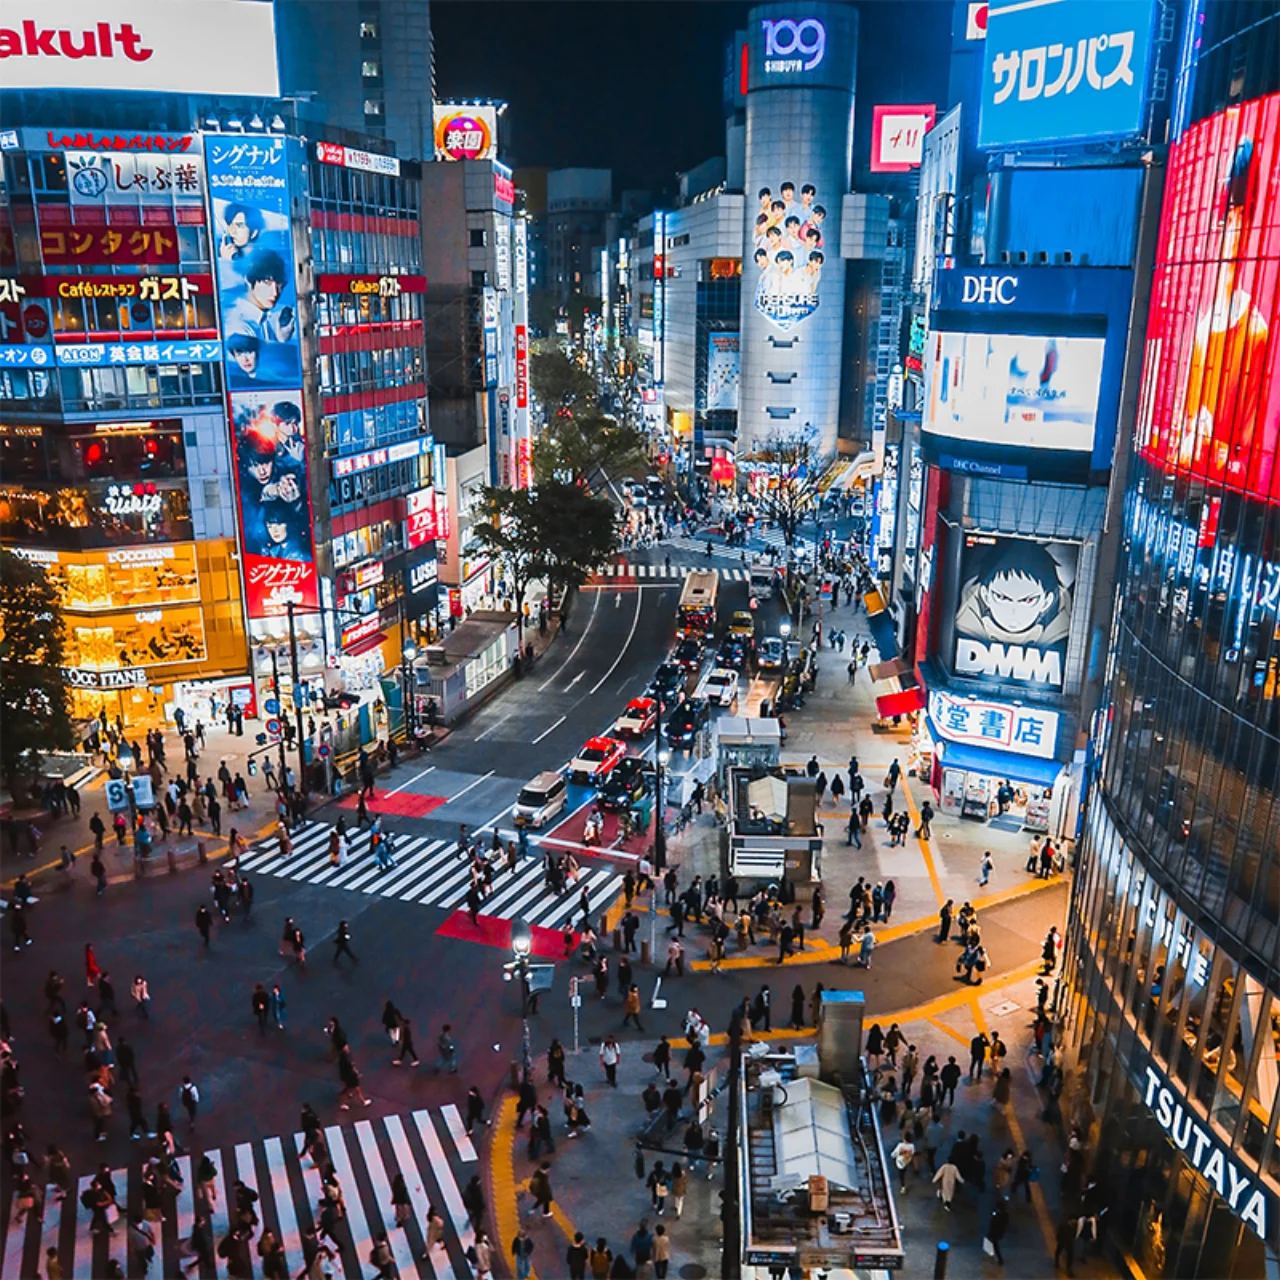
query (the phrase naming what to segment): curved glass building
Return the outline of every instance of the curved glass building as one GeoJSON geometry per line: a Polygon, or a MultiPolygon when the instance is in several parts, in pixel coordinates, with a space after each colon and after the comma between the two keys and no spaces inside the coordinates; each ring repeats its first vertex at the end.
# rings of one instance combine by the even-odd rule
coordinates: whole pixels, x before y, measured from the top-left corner
{"type": "Polygon", "coordinates": [[[1069,1046],[1075,1053],[1073,1116],[1088,1125],[1094,1175],[1106,1191],[1108,1235],[1146,1277],[1259,1277],[1280,1273],[1280,590],[1280,7],[1250,0],[1212,0],[1191,15],[1174,101],[1132,456],[1129,461],[1107,694],[1094,734],[1095,767],[1073,909],[1064,1001],[1069,1046]]]}

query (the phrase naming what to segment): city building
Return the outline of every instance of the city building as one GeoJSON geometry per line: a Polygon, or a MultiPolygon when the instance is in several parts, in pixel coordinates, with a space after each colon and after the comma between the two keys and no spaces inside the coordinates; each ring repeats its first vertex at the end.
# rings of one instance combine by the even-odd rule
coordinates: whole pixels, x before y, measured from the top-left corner
{"type": "Polygon", "coordinates": [[[1280,499],[1278,339],[1280,328],[1280,16],[1272,5],[1192,5],[1171,90],[1172,121],[1149,229],[1155,260],[1151,291],[1138,314],[1138,339],[1145,319],[1132,455],[1112,507],[1121,545],[1103,703],[1092,723],[1090,794],[1072,906],[1061,1000],[1074,1070],[1063,1104],[1085,1129],[1092,1173],[1108,1206],[1108,1234],[1131,1252],[1133,1269],[1151,1277],[1263,1276],[1280,1269],[1280,703],[1280,499]]]}
{"type": "MultiPolygon", "coordinates": [[[[437,145],[437,163],[423,166],[422,201],[434,214],[423,226],[423,260],[431,286],[427,299],[427,335],[432,423],[443,464],[437,479],[441,515],[440,619],[454,622],[495,597],[497,586],[491,561],[473,547],[472,525],[480,512],[485,485],[524,487],[532,481],[532,445],[528,378],[529,340],[528,219],[516,210],[517,196],[510,169],[497,159],[497,115],[492,104],[444,104],[439,110],[455,120],[464,117],[490,129],[487,146],[454,153],[437,145]]],[[[446,142],[445,124],[437,131],[437,144],[446,142]]]]}
{"type": "Polygon", "coordinates": [[[427,159],[432,154],[434,85],[435,79],[429,0],[275,0],[283,94],[299,100],[299,108],[308,118],[324,122],[331,130],[349,130],[377,140],[378,149],[408,158],[427,159]]]}
{"type": "Polygon", "coordinates": [[[557,309],[566,307],[574,295],[593,296],[590,292],[593,274],[597,273],[600,248],[608,243],[613,205],[612,172],[606,169],[573,168],[548,171],[546,175],[546,209],[539,238],[546,263],[545,287],[550,289],[557,309]]]}
{"type": "MultiPolygon", "coordinates": [[[[252,54],[228,47],[214,9],[197,4],[184,7],[186,34],[208,48],[184,95],[166,83],[164,65],[112,68],[97,92],[53,85],[6,90],[0,259],[5,265],[0,382],[5,481],[0,537],[21,554],[47,565],[63,594],[68,624],[67,673],[75,719],[118,714],[131,726],[164,724],[178,708],[208,721],[234,702],[279,737],[285,715],[308,740],[303,756],[315,761],[323,738],[337,758],[393,728],[397,681],[402,639],[434,615],[434,540],[406,548],[410,495],[435,486],[427,407],[420,221],[421,165],[389,155],[372,139],[308,124],[280,97],[234,96],[241,81],[278,93],[271,6],[243,4],[252,54]],[[211,96],[223,80],[233,87],[215,106],[211,96]]],[[[176,19],[169,13],[138,34],[161,50],[176,19]]]]}

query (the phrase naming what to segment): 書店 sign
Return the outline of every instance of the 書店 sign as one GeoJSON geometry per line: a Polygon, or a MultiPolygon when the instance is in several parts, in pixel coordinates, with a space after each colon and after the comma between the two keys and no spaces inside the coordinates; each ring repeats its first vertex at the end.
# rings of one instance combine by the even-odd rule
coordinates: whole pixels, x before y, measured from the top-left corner
{"type": "Polygon", "coordinates": [[[253,0],[167,0],[163,5],[147,0],[0,0],[0,82],[6,89],[139,91],[269,98],[279,97],[274,5],[253,0]]]}
{"type": "Polygon", "coordinates": [[[1055,754],[1059,715],[1054,711],[999,702],[955,697],[936,688],[929,693],[928,710],[930,720],[938,735],[947,740],[1052,760],[1055,754]]]}

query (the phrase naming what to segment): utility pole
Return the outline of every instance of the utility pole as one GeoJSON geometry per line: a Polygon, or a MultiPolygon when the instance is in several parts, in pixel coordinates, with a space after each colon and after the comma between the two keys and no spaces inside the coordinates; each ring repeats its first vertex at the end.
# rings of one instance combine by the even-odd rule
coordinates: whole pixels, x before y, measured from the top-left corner
{"type": "Polygon", "coordinates": [[[299,670],[297,641],[295,627],[295,605],[291,600],[287,605],[293,689],[293,697],[296,719],[297,744],[299,767],[299,775],[298,780],[301,793],[304,797],[308,794],[303,727],[303,719],[299,670]]]}
{"type": "MultiPolygon", "coordinates": [[[[274,644],[271,649],[271,659],[273,683],[273,692],[276,705],[276,717],[278,721],[282,715],[283,709],[278,672],[278,656],[274,644]]],[[[285,736],[282,730],[277,739],[277,744],[279,752],[279,761],[281,786],[283,786],[286,775],[285,736]]]]}

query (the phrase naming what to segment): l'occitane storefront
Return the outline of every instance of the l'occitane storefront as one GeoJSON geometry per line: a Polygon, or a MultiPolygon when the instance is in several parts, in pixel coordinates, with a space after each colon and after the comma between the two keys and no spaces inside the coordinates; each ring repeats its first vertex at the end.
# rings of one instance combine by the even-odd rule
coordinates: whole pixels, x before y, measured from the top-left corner
{"type": "Polygon", "coordinates": [[[73,718],[86,721],[104,712],[111,721],[118,715],[130,729],[162,726],[170,717],[176,694],[190,682],[226,679],[229,684],[245,674],[247,662],[239,579],[231,540],[209,541],[71,551],[16,546],[15,553],[43,566],[60,591],[66,625],[64,672],[71,694],[73,718]]]}

